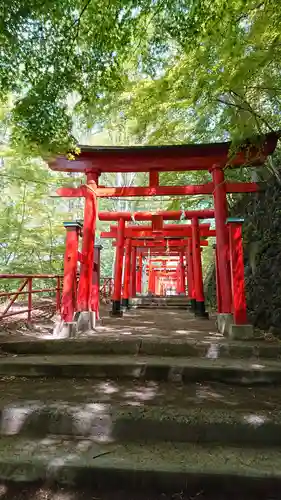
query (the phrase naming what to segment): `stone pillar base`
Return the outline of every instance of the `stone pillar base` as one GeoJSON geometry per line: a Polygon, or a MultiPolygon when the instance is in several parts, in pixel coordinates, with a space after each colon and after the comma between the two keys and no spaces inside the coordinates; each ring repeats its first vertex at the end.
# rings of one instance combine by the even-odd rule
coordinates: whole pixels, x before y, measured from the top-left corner
{"type": "Polygon", "coordinates": [[[112,309],[110,313],[111,317],[112,316],[122,317],[123,315],[123,311],[121,309],[121,301],[112,301],[112,309]]]}
{"type": "Polygon", "coordinates": [[[194,299],[190,299],[190,308],[192,312],[195,312],[196,310],[196,300],[194,299]]]}
{"type": "Polygon", "coordinates": [[[195,301],[195,316],[199,318],[205,319],[209,319],[209,314],[206,312],[205,307],[205,303],[204,301],[198,302],[200,301],[195,301]]]}
{"type": "Polygon", "coordinates": [[[77,336],[77,323],[75,322],[67,322],[61,321],[58,323],[56,323],[53,331],[54,337],[61,338],[59,339],[66,338],[73,338],[77,336]]]}
{"type": "Polygon", "coordinates": [[[133,308],[134,307],[134,303],[131,303],[129,298],[127,299],[122,299],[122,303],[121,304],[123,309],[124,309],[128,310],[133,308]]]}
{"type": "Polygon", "coordinates": [[[219,332],[226,336],[228,336],[229,335],[230,327],[233,323],[233,315],[230,313],[218,313],[217,316],[217,327],[219,332]]]}
{"type": "Polygon", "coordinates": [[[233,340],[250,340],[254,338],[254,329],[253,325],[248,324],[242,325],[238,325],[232,324],[230,325],[229,334],[229,338],[233,340]]]}
{"type": "Polygon", "coordinates": [[[77,331],[80,332],[85,332],[91,330],[92,326],[91,316],[92,312],[90,311],[80,311],[82,312],[77,312],[74,317],[74,321],[78,322],[77,323],[77,331]]]}

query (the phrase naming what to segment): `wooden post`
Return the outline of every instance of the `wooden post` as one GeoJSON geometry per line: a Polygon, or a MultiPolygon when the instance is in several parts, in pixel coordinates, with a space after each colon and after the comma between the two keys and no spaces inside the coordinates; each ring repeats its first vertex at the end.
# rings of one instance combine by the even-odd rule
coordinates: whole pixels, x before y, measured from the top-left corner
{"type": "Polygon", "coordinates": [[[138,256],[137,271],[137,276],[136,281],[137,279],[136,286],[136,292],[137,294],[141,294],[142,292],[142,270],[143,264],[142,259],[142,255],[141,252],[138,256]]]}
{"type": "Polygon", "coordinates": [[[179,261],[180,269],[180,293],[181,295],[185,295],[185,274],[184,257],[184,251],[183,249],[180,253],[180,263],[179,261]]]}
{"type": "Polygon", "coordinates": [[[187,273],[188,291],[188,295],[190,302],[190,306],[192,311],[195,312],[196,308],[195,290],[194,283],[194,276],[192,246],[192,239],[190,238],[188,239],[187,256],[187,273]]]}
{"type": "Polygon", "coordinates": [[[77,273],[78,251],[78,238],[82,225],[78,222],[65,222],[64,226],[66,229],[66,241],[64,261],[64,270],[63,287],[61,305],[61,316],[63,321],[68,322],[72,322],[76,308],[76,277],[77,273]]]}
{"type": "Polygon", "coordinates": [[[243,251],[242,230],[242,224],[245,219],[238,219],[228,218],[227,223],[229,233],[230,253],[230,260],[231,278],[232,292],[233,314],[234,324],[239,325],[243,325],[247,324],[247,316],[246,299],[245,288],[244,265],[243,251]]]}
{"type": "Polygon", "coordinates": [[[148,275],[148,294],[153,294],[154,292],[154,283],[153,268],[151,259],[149,260],[148,275]]]}
{"type": "Polygon", "coordinates": [[[202,268],[201,256],[200,239],[200,232],[199,227],[198,218],[194,217],[192,220],[192,248],[194,271],[194,276],[195,294],[196,304],[195,315],[203,318],[207,318],[208,316],[205,310],[205,303],[203,283],[202,268]]]}
{"type": "Polygon", "coordinates": [[[181,278],[180,269],[180,263],[178,262],[176,269],[176,294],[179,295],[180,293],[180,276],[181,278]]]}
{"type": "Polygon", "coordinates": [[[133,299],[136,295],[136,278],[137,258],[137,249],[134,245],[132,248],[131,257],[131,295],[133,299]]]}
{"type": "Polygon", "coordinates": [[[149,171],[149,186],[152,187],[158,187],[159,185],[159,172],[154,170],[150,170],[152,171],[149,171]]]}
{"type": "Polygon", "coordinates": [[[125,220],[122,218],[120,218],[118,224],[118,229],[116,243],[115,263],[114,280],[114,288],[112,304],[112,316],[122,316],[121,305],[122,283],[123,255],[124,257],[124,242],[125,224],[125,220]]]}
{"type": "Polygon", "coordinates": [[[130,305],[129,301],[130,297],[130,286],[131,264],[131,259],[132,241],[129,237],[127,240],[126,238],[125,249],[125,263],[124,278],[124,282],[122,300],[122,305],[123,307],[128,309],[130,305]]]}
{"type": "Polygon", "coordinates": [[[94,190],[97,188],[98,178],[98,174],[91,172],[87,174],[87,188],[85,200],[82,247],[82,258],[80,270],[80,276],[78,288],[77,305],[77,311],[89,311],[91,307],[90,299],[91,293],[93,269],[95,235],[97,211],[97,198],[94,190]]]}
{"type": "Polygon", "coordinates": [[[231,283],[230,276],[229,251],[229,238],[226,225],[227,215],[227,209],[226,188],[223,168],[219,166],[214,165],[211,171],[212,173],[214,188],[214,207],[215,213],[217,254],[218,270],[218,276],[220,283],[219,287],[221,294],[221,313],[232,313],[231,283]]]}
{"type": "Polygon", "coordinates": [[[216,282],[216,290],[217,308],[217,312],[220,313],[222,312],[221,299],[220,278],[219,280],[219,269],[217,252],[216,248],[216,244],[213,245],[213,246],[215,258],[215,264],[216,282]]]}
{"type": "Polygon", "coordinates": [[[28,323],[32,322],[31,321],[32,311],[32,277],[29,277],[28,280],[28,323]]]}
{"type": "Polygon", "coordinates": [[[93,260],[94,260],[92,277],[91,288],[91,294],[90,299],[91,305],[91,309],[95,314],[95,320],[99,320],[100,318],[99,307],[100,296],[99,298],[100,280],[100,252],[103,246],[99,245],[95,245],[94,248],[94,253],[93,260]]]}
{"type": "Polygon", "coordinates": [[[61,310],[61,277],[59,276],[57,276],[56,281],[56,313],[59,314],[61,310]]]}

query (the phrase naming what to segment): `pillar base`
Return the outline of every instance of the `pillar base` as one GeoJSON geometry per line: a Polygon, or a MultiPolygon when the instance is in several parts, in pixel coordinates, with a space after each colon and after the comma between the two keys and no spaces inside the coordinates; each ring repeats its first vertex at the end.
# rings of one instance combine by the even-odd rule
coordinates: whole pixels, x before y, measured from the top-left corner
{"type": "Polygon", "coordinates": [[[129,299],[127,298],[123,298],[122,301],[122,307],[128,309],[129,307],[129,299]]]}
{"type": "Polygon", "coordinates": [[[92,317],[92,312],[90,311],[83,311],[75,313],[74,319],[77,323],[77,331],[80,332],[85,332],[90,330],[93,328],[92,317]]]}
{"type": "Polygon", "coordinates": [[[229,335],[228,335],[230,339],[235,340],[250,340],[254,338],[254,329],[253,325],[248,324],[242,325],[237,325],[233,324],[231,325],[230,326],[229,335]]]}
{"type": "Polygon", "coordinates": [[[61,321],[56,323],[53,331],[54,337],[56,337],[60,339],[67,338],[73,338],[77,336],[77,323],[75,322],[67,322],[61,321]]]}
{"type": "Polygon", "coordinates": [[[126,309],[130,309],[132,308],[132,304],[130,303],[130,299],[128,298],[126,299],[122,299],[122,304],[121,302],[122,308],[126,309]]]}
{"type": "Polygon", "coordinates": [[[190,310],[193,312],[197,311],[196,310],[196,300],[194,299],[190,299],[190,310]]]}
{"type": "Polygon", "coordinates": [[[233,315],[230,313],[218,313],[217,316],[217,325],[218,331],[224,335],[224,336],[228,336],[230,331],[230,328],[233,323],[233,315]]]}
{"type": "Polygon", "coordinates": [[[247,324],[242,325],[238,325],[234,324],[233,315],[230,313],[218,313],[217,316],[217,323],[218,331],[228,338],[232,340],[250,340],[254,338],[254,329],[253,325],[247,324]]]}
{"type": "Polygon", "coordinates": [[[123,311],[121,309],[121,301],[114,301],[113,299],[112,304],[112,309],[110,313],[111,317],[112,316],[122,317],[123,315],[123,311]]]}
{"type": "Polygon", "coordinates": [[[205,307],[205,303],[204,301],[198,302],[200,301],[196,301],[195,316],[199,318],[208,319],[209,319],[209,315],[207,311],[206,313],[205,307]]]}

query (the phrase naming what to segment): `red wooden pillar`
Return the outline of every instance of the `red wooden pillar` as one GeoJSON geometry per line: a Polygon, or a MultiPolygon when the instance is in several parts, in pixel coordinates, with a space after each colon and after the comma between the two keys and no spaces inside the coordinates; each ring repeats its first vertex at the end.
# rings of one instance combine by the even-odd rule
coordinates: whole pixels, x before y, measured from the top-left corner
{"type": "Polygon", "coordinates": [[[91,309],[95,314],[95,319],[99,320],[100,319],[99,310],[99,299],[100,299],[99,295],[100,285],[100,252],[103,246],[99,245],[95,245],[94,248],[94,260],[92,280],[91,295],[91,309]]]}
{"type": "Polygon", "coordinates": [[[142,258],[142,254],[139,254],[138,256],[137,273],[136,291],[137,294],[141,294],[142,292],[142,269],[143,265],[142,258]]]}
{"type": "Polygon", "coordinates": [[[124,278],[124,282],[122,300],[122,306],[129,309],[130,289],[131,265],[131,259],[132,241],[129,237],[127,240],[126,238],[125,249],[125,261],[124,278]]]}
{"type": "Polygon", "coordinates": [[[194,283],[193,261],[192,248],[192,238],[189,238],[188,241],[187,252],[186,256],[187,262],[187,273],[188,293],[188,297],[190,301],[190,306],[192,311],[195,312],[196,306],[195,292],[194,283]]]}
{"type": "Polygon", "coordinates": [[[185,295],[185,274],[184,257],[184,250],[180,252],[180,260],[179,264],[180,278],[180,282],[179,293],[183,295],[185,295]]]}
{"type": "Polygon", "coordinates": [[[148,271],[148,293],[149,295],[154,293],[153,291],[154,287],[153,278],[153,269],[151,259],[149,260],[148,271]]]}
{"type": "Polygon", "coordinates": [[[228,233],[226,225],[227,213],[227,202],[225,185],[224,172],[222,167],[214,165],[212,169],[212,173],[214,188],[214,205],[216,229],[217,260],[218,264],[218,275],[220,283],[219,287],[221,295],[221,313],[231,313],[232,309],[231,286],[230,272],[229,255],[229,242],[228,233]]]}
{"type": "Polygon", "coordinates": [[[97,198],[94,192],[98,181],[98,173],[87,173],[87,186],[90,186],[86,193],[84,213],[82,248],[81,256],[82,258],[80,269],[80,276],[78,288],[77,305],[77,311],[89,311],[91,306],[90,302],[91,286],[93,268],[94,250],[95,234],[97,210],[97,198]]]}
{"type": "Polygon", "coordinates": [[[216,244],[213,245],[213,246],[215,258],[215,263],[216,281],[216,290],[217,308],[217,312],[220,313],[222,312],[221,305],[221,295],[220,284],[219,273],[218,258],[216,248],[216,244]]]}
{"type": "Polygon", "coordinates": [[[247,316],[246,299],[245,288],[244,265],[242,231],[242,227],[243,219],[227,219],[229,235],[230,253],[231,283],[232,287],[233,318],[236,325],[243,325],[247,324],[247,316]]]}
{"type": "Polygon", "coordinates": [[[137,249],[134,245],[134,247],[132,247],[131,258],[131,294],[132,298],[136,297],[136,282],[137,262],[137,249]]]}
{"type": "Polygon", "coordinates": [[[122,316],[121,305],[122,281],[123,258],[124,252],[124,242],[125,224],[125,220],[122,218],[120,218],[118,224],[118,228],[116,242],[115,262],[114,281],[114,288],[112,304],[112,316],[122,316]]]}
{"type": "Polygon", "coordinates": [[[64,226],[66,229],[66,243],[64,259],[64,270],[63,287],[61,305],[61,316],[63,321],[68,322],[72,322],[76,308],[76,290],[77,282],[76,277],[77,273],[78,253],[78,243],[79,235],[82,226],[77,222],[65,222],[64,226]]]}
{"type": "Polygon", "coordinates": [[[152,270],[152,292],[154,296],[156,292],[156,275],[154,267],[152,270]]]}
{"type": "Polygon", "coordinates": [[[202,268],[201,256],[200,237],[200,232],[198,218],[193,216],[192,221],[192,244],[193,264],[194,276],[195,298],[196,302],[195,315],[204,318],[209,317],[205,310],[205,303],[203,283],[202,268]]]}
{"type": "Polygon", "coordinates": [[[180,268],[180,262],[178,262],[176,269],[176,294],[179,295],[180,293],[181,286],[180,281],[181,277],[180,268]]]}
{"type": "Polygon", "coordinates": [[[160,278],[159,274],[155,272],[155,295],[159,296],[160,294],[160,278]]]}

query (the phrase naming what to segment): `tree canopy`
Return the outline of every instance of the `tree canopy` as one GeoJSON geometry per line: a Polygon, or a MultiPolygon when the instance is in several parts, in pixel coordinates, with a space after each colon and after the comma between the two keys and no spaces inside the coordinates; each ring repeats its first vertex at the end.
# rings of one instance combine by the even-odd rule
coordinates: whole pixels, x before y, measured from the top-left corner
{"type": "MultiPolygon", "coordinates": [[[[140,144],[160,144],[225,140],[241,141],[245,136],[281,129],[281,42],[280,38],[281,12],[273,0],[104,0],[46,0],[41,3],[36,0],[3,0],[0,15],[0,182],[1,190],[0,267],[7,272],[19,271],[58,272],[62,269],[64,237],[63,221],[84,217],[81,200],[54,200],[50,197],[61,184],[81,182],[79,177],[50,172],[38,157],[42,155],[64,152],[80,143],[121,145],[140,144]]],[[[208,206],[209,199],[205,197],[175,197],[171,199],[127,200],[100,200],[100,210],[176,209],[208,206]]],[[[207,172],[161,173],[161,184],[188,184],[209,181],[207,172]]],[[[100,180],[107,185],[144,185],[147,181],[145,175],[116,177],[112,174],[100,180]]],[[[103,274],[111,275],[112,255],[111,241],[103,242],[103,274]]],[[[226,172],[227,176],[246,180],[251,173],[245,169],[226,172]]],[[[99,230],[108,228],[100,225],[99,230]]]]}
{"type": "Polygon", "coordinates": [[[222,139],[228,136],[238,140],[249,134],[280,128],[281,52],[280,32],[281,14],[274,0],[113,0],[102,2],[97,0],[46,0],[41,3],[34,0],[4,0],[0,15],[0,88],[2,101],[12,96],[13,103],[10,115],[13,139],[15,143],[30,150],[40,148],[46,151],[64,150],[76,141],[72,136],[74,116],[84,127],[101,126],[117,108],[126,117],[136,119],[133,131],[137,140],[154,143],[193,141],[222,139]]]}

